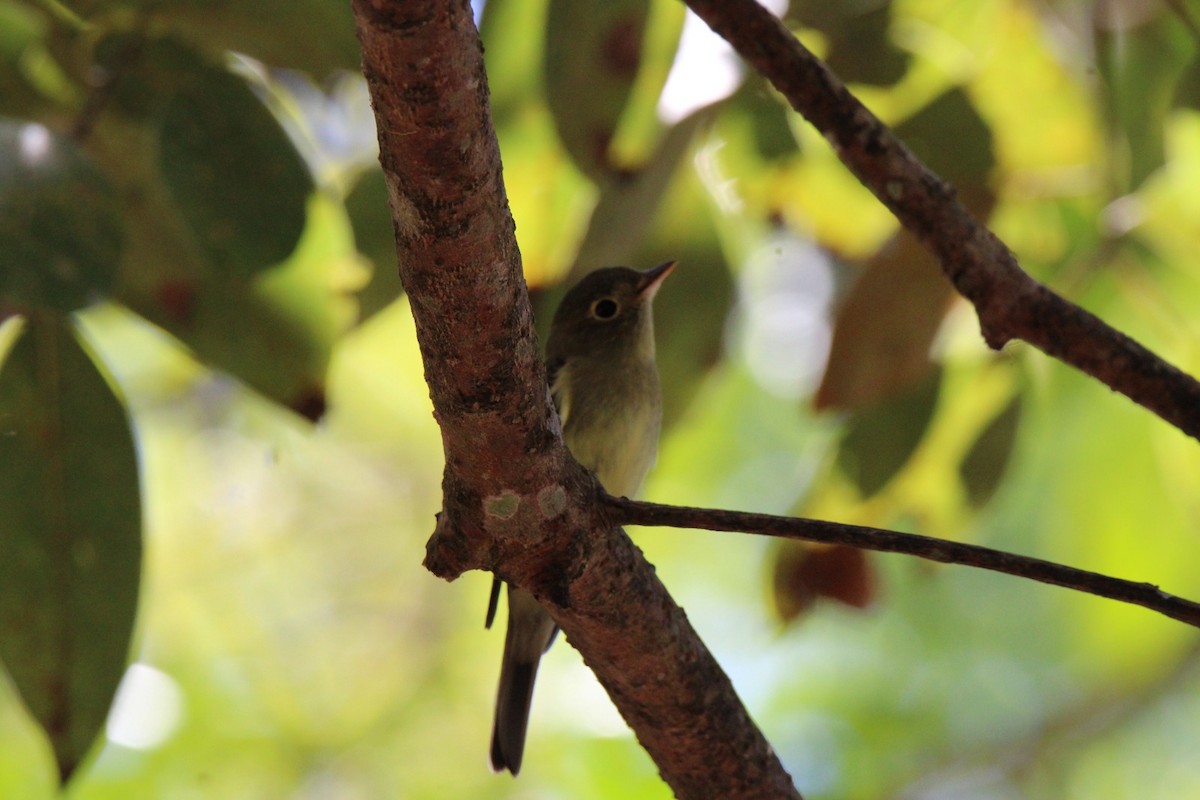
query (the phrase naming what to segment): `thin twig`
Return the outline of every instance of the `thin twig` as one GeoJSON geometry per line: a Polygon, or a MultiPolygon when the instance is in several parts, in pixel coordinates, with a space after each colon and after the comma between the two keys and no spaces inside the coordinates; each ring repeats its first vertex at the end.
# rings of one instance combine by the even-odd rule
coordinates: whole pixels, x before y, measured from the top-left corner
{"type": "Polygon", "coordinates": [[[830,544],[841,544],[875,551],[907,554],[943,563],[965,565],[1026,578],[1144,607],[1195,627],[1200,627],[1200,604],[1166,593],[1153,584],[1120,579],[1056,563],[976,545],[863,526],[758,513],[665,505],[605,496],[601,499],[610,511],[610,517],[615,524],[679,527],[756,534],[830,544]]]}
{"type": "Polygon", "coordinates": [[[937,258],[954,287],[976,307],[984,340],[996,350],[1013,339],[1021,339],[1108,385],[1200,441],[1200,383],[1124,334],[1047,288],[1022,271],[1009,249],[956,200],[954,188],[931,171],[763,6],[753,0],[685,0],[686,4],[763,76],[829,141],[845,165],[937,258]]]}

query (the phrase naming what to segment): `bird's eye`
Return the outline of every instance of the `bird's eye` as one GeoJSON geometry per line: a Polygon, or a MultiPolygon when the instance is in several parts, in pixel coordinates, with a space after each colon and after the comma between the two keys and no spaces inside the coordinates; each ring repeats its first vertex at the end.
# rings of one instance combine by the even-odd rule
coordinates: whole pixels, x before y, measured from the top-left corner
{"type": "Polygon", "coordinates": [[[610,298],[604,298],[594,302],[591,307],[590,312],[593,317],[600,320],[609,320],[616,316],[618,310],[618,306],[616,302],[610,298]]]}

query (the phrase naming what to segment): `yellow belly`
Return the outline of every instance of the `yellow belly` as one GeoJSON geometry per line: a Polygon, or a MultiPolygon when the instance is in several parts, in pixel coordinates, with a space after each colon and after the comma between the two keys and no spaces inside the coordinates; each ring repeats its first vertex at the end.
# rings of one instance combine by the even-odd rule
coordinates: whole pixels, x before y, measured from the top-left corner
{"type": "Polygon", "coordinates": [[[656,372],[652,363],[624,369],[616,375],[605,375],[606,386],[603,392],[580,391],[577,387],[597,385],[586,381],[580,382],[583,375],[566,371],[557,376],[556,391],[564,424],[564,441],[576,459],[596,474],[607,492],[615,496],[635,496],[655,459],[660,423],[659,389],[656,372]]]}

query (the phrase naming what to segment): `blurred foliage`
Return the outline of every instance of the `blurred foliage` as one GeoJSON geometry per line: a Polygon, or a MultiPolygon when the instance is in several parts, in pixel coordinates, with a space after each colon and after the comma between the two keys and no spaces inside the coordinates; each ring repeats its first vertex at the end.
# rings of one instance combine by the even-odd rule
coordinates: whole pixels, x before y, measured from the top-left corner
{"type": "MultiPolygon", "coordinates": [[[[488,575],[444,585],[419,567],[438,502],[442,452],[402,291],[349,9],[337,3],[0,0],[0,419],[0,661],[0,797],[43,799],[87,755],[67,789],[73,798],[669,797],[651,765],[569,646],[553,647],[539,679],[525,770],[518,781],[487,774],[485,756],[501,639],[481,630],[488,575]]],[[[824,141],[670,0],[591,5],[544,0],[476,2],[518,241],[543,324],[564,282],[605,263],[682,262],[656,304],[668,426],[646,496],[659,501],[807,515],[982,543],[1200,595],[1200,454],[1194,442],[1105,388],[1018,344],[992,354],[926,254],[847,173],[824,141]]],[[[1192,630],[1142,610],[1005,577],[905,559],[711,532],[634,531],[809,798],[1174,798],[1200,795],[1200,642],[1192,630]]],[[[1192,373],[1200,372],[1200,11],[1194,3],[901,0],[833,4],[795,1],[785,20],[997,230],[1032,274],[1192,373]]]]}

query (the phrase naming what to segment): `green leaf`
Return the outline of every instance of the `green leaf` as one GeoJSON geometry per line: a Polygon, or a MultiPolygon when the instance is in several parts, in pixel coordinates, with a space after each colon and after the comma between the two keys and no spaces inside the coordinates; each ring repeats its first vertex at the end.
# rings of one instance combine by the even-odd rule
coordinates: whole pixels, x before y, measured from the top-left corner
{"type": "Polygon", "coordinates": [[[713,108],[715,122],[711,139],[722,143],[716,150],[715,166],[725,175],[736,175],[737,198],[745,206],[745,215],[762,220],[778,219],[784,215],[783,207],[787,198],[795,198],[796,170],[804,155],[791,124],[797,116],[765,80],[750,76],[736,92],[713,108]]]}
{"type": "Polygon", "coordinates": [[[969,502],[976,507],[984,506],[993,496],[1003,477],[1014,448],[1021,417],[1022,395],[1018,392],[1005,407],[983,430],[975,441],[959,466],[959,473],[964,485],[969,502]]]}
{"type": "Polygon", "coordinates": [[[909,55],[896,47],[889,35],[893,4],[888,0],[881,2],[830,3],[806,1],[792,3],[789,12],[801,25],[819,30],[826,37],[827,45],[826,63],[844,82],[888,86],[895,84],[903,77],[909,63],[909,55]]]}
{"type": "Polygon", "coordinates": [[[1177,87],[1172,102],[1172,107],[1187,108],[1194,110],[1200,109],[1200,58],[1193,57],[1186,66],[1177,87]]]}
{"type": "Polygon", "coordinates": [[[896,133],[937,175],[954,183],[959,190],[984,188],[996,161],[992,132],[966,93],[959,87],[946,92],[894,128],[896,133]]]}
{"type": "MultiPolygon", "coordinates": [[[[186,84],[199,79],[212,67],[203,55],[190,44],[171,37],[148,37],[138,33],[119,30],[98,39],[91,55],[95,67],[111,79],[106,86],[108,110],[156,125],[172,95],[186,84]]],[[[98,122],[102,125],[106,119],[102,116],[98,122]]]]}
{"type": "Polygon", "coordinates": [[[207,365],[230,373],[253,388],[312,419],[323,413],[325,372],[333,343],[355,317],[352,296],[369,278],[357,254],[340,204],[314,191],[307,168],[275,119],[238,76],[205,62],[203,55],[179,40],[113,36],[97,47],[112,68],[124,65],[114,92],[114,112],[98,120],[93,136],[127,202],[128,244],[121,266],[118,300],[181,340],[207,365]]]}
{"type": "Polygon", "coordinates": [[[1127,26],[1116,12],[1113,19],[1105,19],[1104,14],[1097,14],[1096,61],[1103,81],[1105,109],[1108,124],[1119,147],[1114,155],[1118,191],[1124,193],[1138,188],[1146,178],[1165,163],[1164,133],[1166,121],[1188,64],[1196,53],[1194,34],[1165,5],[1140,24],[1127,26]]]}
{"type": "Polygon", "coordinates": [[[320,78],[338,69],[359,70],[360,52],[353,25],[353,15],[345,4],[320,0],[258,0],[248,3],[237,0],[125,0],[118,2],[91,0],[90,5],[103,7],[122,6],[153,15],[156,25],[181,32],[211,51],[233,51],[245,54],[270,64],[304,70],[320,78]]]}
{"type": "Polygon", "coordinates": [[[58,135],[39,123],[0,119],[0,305],[19,308],[47,308],[68,312],[105,297],[112,290],[122,247],[122,227],[116,193],[87,155],[72,140],[58,135]]]}
{"type": "Polygon", "coordinates": [[[790,109],[783,100],[760,81],[752,80],[745,83],[740,91],[733,96],[729,104],[751,121],[749,138],[753,144],[753,150],[764,162],[781,161],[799,154],[800,148],[789,123],[790,109]]]}
{"type": "MultiPolygon", "coordinates": [[[[139,263],[126,265],[132,277],[122,298],[131,308],[178,337],[208,366],[229,372],[251,387],[312,420],[324,414],[325,376],[334,342],[353,323],[356,313],[353,296],[370,278],[354,248],[352,232],[340,204],[319,193],[310,202],[310,222],[295,252],[286,261],[249,280],[168,271],[156,263],[162,256],[157,249],[141,252],[139,263]]],[[[147,235],[139,224],[138,236],[147,235]]]]}
{"type": "Polygon", "coordinates": [[[936,405],[942,376],[941,368],[937,368],[909,389],[894,395],[877,404],[855,412],[850,416],[837,458],[841,470],[857,485],[865,498],[876,494],[896,475],[912,455],[928,427],[936,405]]]}
{"type": "Polygon", "coordinates": [[[30,712],[50,738],[63,781],[72,775],[101,729],[126,664],[137,606],[141,559],[141,526],[137,456],[126,412],[63,316],[41,314],[33,316],[0,370],[0,553],[0,657],[30,712]]]}
{"type": "Polygon", "coordinates": [[[611,0],[605,3],[583,3],[576,0],[550,0],[543,68],[548,103],[564,146],[581,171],[598,181],[614,174],[609,148],[630,95],[641,64],[642,46],[649,10],[648,0],[611,0]]]}
{"type": "MultiPolygon", "coordinates": [[[[643,168],[653,156],[653,152],[659,145],[665,120],[660,114],[659,105],[667,81],[676,61],[687,11],[686,4],[663,1],[649,3],[643,30],[639,64],[635,80],[628,96],[609,151],[609,157],[621,176],[627,170],[643,168]]],[[[674,114],[667,114],[673,122],[681,118],[674,114]]]]}
{"type": "Polygon", "coordinates": [[[26,49],[44,36],[46,25],[43,19],[27,7],[9,0],[0,0],[0,62],[8,66],[15,66],[26,49]]]}
{"type": "Polygon", "coordinates": [[[250,277],[287,258],[296,245],[305,225],[305,203],[314,186],[308,168],[280,126],[243,80],[224,69],[206,65],[180,77],[178,88],[166,103],[160,133],[159,167],[173,198],[200,245],[219,272],[229,276],[250,277]]]}
{"type": "MultiPolygon", "coordinates": [[[[110,174],[164,183],[167,191],[163,198],[179,216],[198,249],[216,274],[250,277],[284,260],[293,251],[305,223],[305,205],[314,185],[308,167],[279,123],[242,77],[211,61],[191,44],[178,39],[117,32],[98,41],[93,58],[100,69],[114,79],[108,88],[117,119],[102,119],[96,129],[101,138],[119,123],[134,126],[134,130],[115,133],[103,152],[109,157],[138,163],[110,165],[110,174]],[[152,174],[144,162],[158,165],[152,174]]],[[[139,187],[136,198],[159,192],[139,187]]]]}

